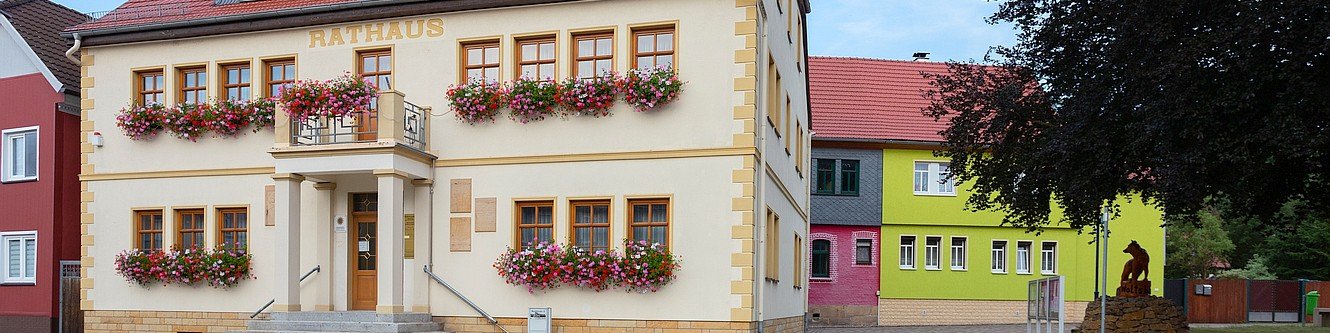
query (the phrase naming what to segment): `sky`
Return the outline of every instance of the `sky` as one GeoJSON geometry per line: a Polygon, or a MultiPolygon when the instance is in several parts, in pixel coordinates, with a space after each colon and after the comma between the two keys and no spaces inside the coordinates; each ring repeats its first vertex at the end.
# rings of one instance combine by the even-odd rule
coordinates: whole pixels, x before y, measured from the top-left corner
{"type": "MultiPolygon", "coordinates": [[[[809,17],[809,52],[813,55],[845,56],[896,59],[909,59],[914,52],[931,52],[931,60],[980,60],[992,45],[1012,45],[1015,41],[1015,32],[1010,24],[996,26],[985,23],[984,19],[996,11],[998,3],[984,0],[811,0],[813,10],[809,17]]],[[[112,10],[124,0],[54,0],[76,10],[90,12],[112,10]]]]}

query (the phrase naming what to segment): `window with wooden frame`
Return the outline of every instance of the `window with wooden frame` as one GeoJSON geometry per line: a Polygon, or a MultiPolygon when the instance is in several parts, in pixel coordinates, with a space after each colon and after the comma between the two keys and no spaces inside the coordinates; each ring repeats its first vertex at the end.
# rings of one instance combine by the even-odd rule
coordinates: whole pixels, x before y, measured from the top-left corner
{"type": "Polygon", "coordinates": [[[795,288],[802,288],[805,277],[803,272],[805,263],[804,254],[803,240],[801,236],[795,233],[794,238],[794,246],[793,251],[794,255],[793,260],[793,268],[794,272],[793,279],[793,284],[795,288]]]}
{"type": "Polygon", "coordinates": [[[251,85],[252,71],[248,62],[243,63],[225,64],[221,66],[221,100],[246,101],[252,99],[252,90],[251,85]]]}
{"type": "Polygon", "coordinates": [[[516,223],[517,235],[516,243],[523,248],[529,248],[542,242],[553,243],[554,213],[554,201],[525,201],[516,203],[517,219],[516,223]]]}
{"type": "Polygon", "coordinates": [[[179,88],[178,102],[186,104],[199,104],[206,103],[208,99],[207,86],[207,80],[208,76],[206,67],[189,67],[177,69],[177,84],[179,88]]]}
{"type": "Polygon", "coordinates": [[[514,57],[516,65],[515,77],[542,80],[551,80],[555,78],[556,66],[556,36],[545,36],[543,37],[533,37],[517,39],[514,57]]]}
{"type": "Polygon", "coordinates": [[[573,70],[577,78],[590,78],[605,75],[614,71],[614,32],[610,31],[573,34],[572,53],[574,55],[573,70]]]}
{"type": "Polygon", "coordinates": [[[633,68],[642,69],[657,67],[664,67],[673,68],[675,64],[675,51],[676,45],[675,26],[665,26],[638,28],[633,29],[632,49],[634,49],[633,68]]]}
{"type": "Polygon", "coordinates": [[[488,41],[463,43],[462,46],[463,51],[461,55],[463,67],[463,81],[475,80],[479,79],[489,82],[496,82],[500,81],[500,44],[498,40],[492,40],[488,41]]]}
{"type": "Polygon", "coordinates": [[[216,211],[217,217],[218,239],[217,243],[219,247],[226,249],[235,249],[246,250],[248,243],[248,208],[221,208],[216,211]]]}
{"type": "Polygon", "coordinates": [[[764,241],[766,253],[765,254],[765,264],[766,280],[773,282],[779,282],[779,276],[779,216],[773,211],[768,210],[767,215],[764,241]]]}
{"type": "MultiPolygon", "coordinates": [[[[797,127],[797,123],[796,119],[792,117],[791,110],[791,102],[789,96],[785,94],[784,99],[784,119],[788,120],[788,126],[797,127]]],[[[785,151],[787,156],[791,156],[791,147],[793,142],[797,140],[796,136],[785,139],[785,151]]],[[[789,129],[787,133],[793,135],[794,131],[793,129],[789,129]]]]}
{"type": "Polygon", "coordinates": [[[176,243],[175,248],[182,249],[191,249],[189,248],[201,249],[206,248],[204,237],[205,231],[205,214],[203,209],[181,209],[175,211],[176,239],[176,243]]]}
{"type": "Polygon", "coordinates": [[[610,200],[585,200],[570,202],[571,220],[571,242],[573,246],[592,251],[610,251],[610,232],[611,228],[610,221],[610,200]]]}
{"type": "Polygon", "coordinates": [[[787,40],[791,43],[793,43],[793,36],[794,18],[798,11],[793,5],[791,0],[786,0],[787,16],[787,40]]]}
{"type": "Polygon", "coordinates": [[[629,236],[631,241],[644,241],[649,244],[656,243],[669,247],[669,230],[671,221],[670,200],[665,198],[659,199],[633,199],[628,201],[629,236]]]}
{"type": "Polygon", "coordinates": [[[135,242],[135,248],[141,250],[147,250],[158,251],[163,249],[163,214],[161,210],[139,210],[134,212],[135,242]]]}
{"type": "Polygon", "coordinates": [[[382,90],[388,90],[392,89],[393,75],[393,70],[392,49],[378,49],[376,50],[365,50],[357,52],[357,73],[366,81],[376,86],[382,90]]]}
{"type": "Polygon", "coordinates": [[[264,97],[277,97],[281,95],[282,90],[295,82],[296,78],[295,58],[287,58],[285,59],[276,59],[264,61],[265,88],[264,93],[264,97]]]}
{"type": "Polygon", "coordinates": [[[781,90],[781,78],[776,64],[769,55],[769,66],[767,74],[767,93],[766,106],[768,118],[777,137],[780,138],[784,130],[784,120],[780,102],[781,90]]]}
{"type": "Polygon", "coordinates": [[[135,102],[140,105],[161,104],[165,104],[164,95],[164,73],[162,69],[137,72],[135,81],[136,98],[135,102]]]}

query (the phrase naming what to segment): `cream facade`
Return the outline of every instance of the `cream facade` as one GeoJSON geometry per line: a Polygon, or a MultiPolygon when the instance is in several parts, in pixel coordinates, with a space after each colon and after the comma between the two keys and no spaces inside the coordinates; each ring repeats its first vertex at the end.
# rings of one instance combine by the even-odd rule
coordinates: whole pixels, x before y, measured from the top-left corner
{"type": "Polygon", "coordinates": [[[808,125],[803,17],[807,4],[789,0],[567,1],[563,2],[461,11],[448,11],[175,39],[96,43],[96,29],[87,31],[89,45],[82,48],[83,72],[83,305],[91,331],[142,330],[157,331],[237,329],[241,319],[273,299],[272,312],[373,310],[382,313],[425,312],[452,332],[492,330],[466,302],[426,276],[425,266],[505,325],[520,325],[528,307],[551,307],[560,327],[612,327],[607,319],[684,329],[801,330],[806,304],[804,244],[808,231],[808,125]],[[326,79],[358,70],[358,52],[385,51],[391,57],[391,87],[381,95],[377,138],[364,142],[291,140],[308,130],[295,126],[279,111],[276,128],[230,137],[206,137],[194,142],[163,135],[147,140],[131,140],[116,127],[116,114],[142,91],[137,72],[162,71],[167,106],[179,102],[180,68],[206,68],[208,97],[221,100],[226,65],[247,64],[252,68],[252,98],[262,98],[268,64],[293,59],[297,79],[326,79]],[[664,109],[636,113],[621,102],[607,118],[570,117],[520,124],[500,114],[494,123],[467,125],[450,113],[444,90],[461,79],[462,44],[498,41],[501,81],[514,80],[518,40],[554,37],[556,79],[573,73],[572,37],[585,32],[609,32],[613,37],[613,68],[621,73],[631,69],[635,31],[672,28],[675,69],[686,83],[681,97],[664,109]],[[571,242],[571,205],[587,200],[608,201],[610,246],[619,250],[629,235],[629,213],[634,202],[665,202],[668,213],[667,245],[684,263],[675,281],[655,293],[596,292],[572,287],[530,293],[523,287],[505,284],[491,265],[506,249],[517,246],[518,203],[551,202],[555,242],[571,242]],[[205,246],[219,246],[222,209],[240,209],[248,213],[247,243],[255,278],[228,289],[171,285],[140,287],[115,274],[115,254],[137,247],[136,212],[162,212],[162,247],[179,246],[177,212],[200,209],[205,217],[205,246]],[[198,320],[138,320],[156,313],[200,313],[198,320]],[[375,269],[364,274],[364,241],[370,241],[375,269]],[[374,211],[359,209],[355,200],[377,198],[374,211]],[[410,134],[416,127],[426,130],[423,143],[410,134]],[[88,141],[95,131],[105,140],[99,147],[88,141]],[[317,266],[319,270],[302,283],[299,277],[317,266]],[[778,224],[763,223],[774,215],[778,224]]]}

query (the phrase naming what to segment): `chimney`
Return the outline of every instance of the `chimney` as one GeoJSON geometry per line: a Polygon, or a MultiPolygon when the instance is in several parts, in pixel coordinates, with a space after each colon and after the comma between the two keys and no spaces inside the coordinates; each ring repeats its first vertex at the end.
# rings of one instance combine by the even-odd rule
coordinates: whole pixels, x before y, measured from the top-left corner
{"type": "Polygon", "coordinates": [[[915,52],[912,57],[915,59],[913,61],[919,62],[922,61],[929,61],[929,57],[930,53],[928,52],[915,52]]]}

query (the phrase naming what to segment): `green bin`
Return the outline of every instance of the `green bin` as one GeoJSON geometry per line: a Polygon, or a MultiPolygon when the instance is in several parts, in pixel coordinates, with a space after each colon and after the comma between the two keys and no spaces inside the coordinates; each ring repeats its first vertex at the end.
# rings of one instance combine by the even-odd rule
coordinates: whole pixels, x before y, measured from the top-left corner
{"type": "Polygon", "coordinates": [[[1316,310],[1320,295],[1318,291],[1310,291],[1306,296],[1305,311],[1307,315],[1315,315],[1315,310],[1316,310]]]}

